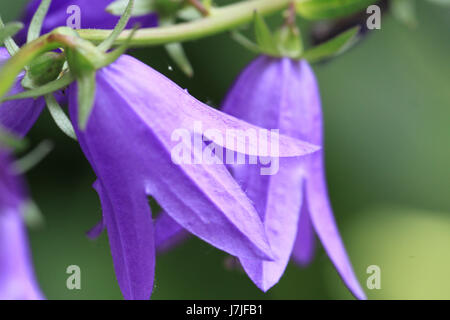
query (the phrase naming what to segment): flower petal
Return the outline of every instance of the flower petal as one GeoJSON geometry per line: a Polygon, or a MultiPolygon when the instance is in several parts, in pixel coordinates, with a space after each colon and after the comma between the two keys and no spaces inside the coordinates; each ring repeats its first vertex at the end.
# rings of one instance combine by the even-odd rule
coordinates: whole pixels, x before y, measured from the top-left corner
{"type": "Polygon", "coordinates": [[[265,292],[277,283],[283,274],[290,259],[294,243],[297,233],[297,228],[300,209],[302,205],[302,189],[303,179],[300,171],[296,170],[298,167],[298,162],[287,159],[281,159],[281,163],[279,172],[272,176],[261,176],[258,167],[254,168],[247,166],[244,168],[237,166],[234,167],[235,178],[239,181],[244,181],[243,188],[255,204],[262,217],[268,239],[274,255],[272,261],[267,261],[251,259],[241,259],[241,263],[247,273],[252,280],[259,288],[265,292]]]}
{"type": "Polygon", "coordinates": [[[313,156],[309,170],[310,175],[306,183],[306,189],[310,215],[312,223],[317,234],[320,239],[323,246],[338,272],[346,285],[355,297],[359,299],[366,299],[366,295],[360,285],[354,272],[338,230],[329,201],[324,172],[323,159],[322,161],[323,154],[320,152],[313,156]]]}
{"type": "Polygon", "coordinates": [[[298,224],[298,230],[297,237],[295,241],[294,248],[292,254],[293,260],[301,266],[306,266],[311,263],[314,257],[315,249],[315,235],[310,216],[308,202],[306,196],[303,202],[300,217],[298,224]]]}
{"type": "Polygon", "coordinates": [[[180,243],[188,237],[189,233],[172,219],[167,213],[163,211],[159,215],[154,222],[155,226],[155,244],[157,253],[162,253],[169,250],[180,243]]]}
{"type": "Polygon", "coordinates": [[[110,187],[106,188],[98,181],[96,188],[99,195],[104,213],[103,214],[108,233],[114,264],[116,274],[120,287],[125,299],[144,300],[150,298],[153,287],[155,262],[155,254],[153,234],[153,227],[150,208],[146,200],[145,194],[139,194],[139,191],[134,192],[128,189],[110,187]]]}

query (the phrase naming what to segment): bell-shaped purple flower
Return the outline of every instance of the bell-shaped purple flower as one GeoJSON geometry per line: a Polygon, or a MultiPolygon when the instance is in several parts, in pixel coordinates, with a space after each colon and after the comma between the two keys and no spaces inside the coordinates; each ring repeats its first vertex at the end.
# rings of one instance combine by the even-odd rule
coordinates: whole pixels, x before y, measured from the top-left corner
{"type": "Polygon", "coordinates": [[[19,176],[16,175],[13,169],[10,157],[6,151],[0,148],[0,300],[28,300],[43,299],[43,296],[36,282],[32,265],[27,241],[26,230],[23,221],[22,210],[27,200],[25,194],[23,184],[19,176]]]}
{"type": "MultiPolygon", "coordinates": [[[[85,29],[89,28],[104,29],[113,29],[118,21],[118,17],[106,12],[106,8],[113,0],[58,0],[52,2],[42,27],[42,33],[47,33],[58,27],[64,26],[75,27],[79,27],[85,29]],[[78,17],[80,25],[76,25],[78,17]]],[[[157,14],[151,14],[140,17],[135,17],[131,18],[126,27],[131,29],[135,24],[139,23],[142,28],[157,26],[158,22],[157,14]]],[[[24,14],[23,22],[27,26],[29,25],[33,16],[42,0],[32,0],[28,5],[24,14]]],[[[18,35],[18,39],[23,43],[26,38],[26,30],[22,30],[18,35]]]]}
{"type": "MultiPolygon", "coordinates": [[[[38,118],[45,106],[45,102],[43,98],[34,99],[31,98],[27,99],[8,101],[0,103],[0,126],[11,133],[21,137],[25,136],[38,118]]],[[[25,73],[21,73],[18,77],[13,87],[8,95],[13,95],[24,91],[21,82],[25,73]]],[[[0,69],[6,61],[11,57],[5,48],[0,47],[0,69]]]]}
{"type": "MultiPolygon", "coordinates": [[[[170,80],[134,58],[124,55],[114,63],[98,71],[94,105],[86,127],[83,131],[78,126],[77,84],[73,84],[69,89],[69,111],[80,145],[98,177],[95,187],[102,203],[104,224],[108,233],[116,274],[122,293],[126,299],[149,299],[153,286],[155,245],[154,228],[147,196],[153,197],[170,217],[183,228],[220,249],[233,255],[253,259],[271,259],[271,253],[261,221],[250,201],[223,164],[218,163],[210,164],[199,160],[198,146],[189,146],[194,164],[173,161],[173,149],[181,145],[174,137],[174,133],[184,132],[190,134],[187,140],[182,140],[183,145],[195,141],[198,135],[205,134],[201,141],[213,141],[221,147],[254,155],[259,155],[250,142],[229,142],[208,136],[207,129],[215,129],[214,133],[224,134],[229,129],[261,129],[202,104],[170,80]],[[201,123],[206,131],[199,132],[194,128],[196,123],[201,123]]],[[[286,137],[277,136],[279,140],[279,156],[299,156],[318,150],[315,146],[286,137]]],[[[271,150],[275,147],[271,141],[265,140],[271,150]]]]}
{"type": "MultiPolygon", "coordinates": [[[[257,167],[245,165],[233,166],[233,174],[254,204],[263,222],[274,256],[273,262],[255,259],[241,258],[241,262],[248,275],[259,288],[266,291],[276,284],[282,275],[291,256],[302,265],[309,263],[313,256],[314,248],[314,232],[318,236],[329,257],[348,288],[357,298],[364,299],[365,295],[355,275],[338,231],[327,192],[323,150],[299,159],[281,159],[279,172],[271,176],[261,176],[257,167]]],[[[263,56],[258,58],[244,70],[229,93],[223,105],[223,111],[231,115],[267,129],[278,128],[282,134],[321,146],[323,145],[323,123],[319,90],[314,73],[306,61],[298,61],[287,58],[278,59],[263,56]]]]}

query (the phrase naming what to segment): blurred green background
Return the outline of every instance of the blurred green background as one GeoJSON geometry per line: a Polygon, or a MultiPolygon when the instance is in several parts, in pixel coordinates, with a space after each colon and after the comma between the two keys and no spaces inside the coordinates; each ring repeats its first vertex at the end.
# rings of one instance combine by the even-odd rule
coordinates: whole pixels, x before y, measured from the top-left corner
{"type": "MultiPolygon", "coordinates": [[[[450,10],[418,0],[418,28],[411,29],[401,24],[389,14],[382,16],[382,30],[373,31],[357,46],[342,56],[327,63],[314,66],[321,88],[326,127],[327,172],[331,198],[337,220],[356,272],[369,297],[381,299],[450,298],[450,85],[450,10]],[[378,265],[381,269],[381,290],[368,290],[366,286],[368,265],[378,265]]],[[[37,276],[45,294],[50,299],[122,299],[115,277],[106,234],[97,241],[89,241],[83,234],[101,217],[100,203],[91,185],[96,179],[77,145],[58,131],[45,111],[29,137],[34,145],[44,139],[51,139],[56,146],[53,152],[27,175],[32,195],[45,217],[45,226],[29,231],[37,276]],[[66,287],[66,268],[73,264],[81,266],[82,290],[69,291],[66,287]]],[[[313,264],[304,270],[291,263],[279,284],[265,294],[261,293],[241,271],[227,269],[225,254],[196,239],[191,239],[176,249],[159,257],[156,270],[156,283],[152,299],[344,299],[351,298],[323,250],[319,247],[313,264]]],[[[131,53],[174,80],[200,100],[217,107],[235,78],[254,57],[225,34],[185,44],[185,48],[195,70],[195,78],[187,79],[177,70],[161,48],[139,49],[131,53]]],[[[26,0],[0,1],[0,12],[5,21],[17,20],[26,0]]],[[[280,19],[275,17],[271,22],[276,23],[280,19]]]]}

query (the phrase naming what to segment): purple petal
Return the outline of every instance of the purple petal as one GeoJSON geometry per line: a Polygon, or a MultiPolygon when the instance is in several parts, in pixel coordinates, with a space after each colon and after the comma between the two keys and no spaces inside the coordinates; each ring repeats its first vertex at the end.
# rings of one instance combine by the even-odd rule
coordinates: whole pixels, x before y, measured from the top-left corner
{"type": "MultiPolygon", "coordinates": [[[[122,292],[125,299],[144,300],[149,299],[153,288],[155,261],[155,253],[153,235],[153,227],[150,208],[147,202],[145,194],[137,190],[125,189],[109,184],[106,188],[99,182],[95,185],[101,201],[111,248],[116,275],[122,292]]],[[[110,183],[109,179],[105,179],[106,183],[110,183]]]]}
{"type": "MultiPolygon", "coordinates": [[[[327,253],[349,290],[359,299],[365,299],[366,297],[355,275],[350,261],[346,252],[335,221],[331,207],[327,190],[324,163],[324,157],[323,150],[305,158],[305,170],[307,174],[306,181],[306,195],[309,211],[309,215],[315,230],[327,253]]],[[[323,144],[322,139],[323,123],[320,97],[317,82],[314,74],[310,66],[305,61],[301,61],[297,66],[302,79],[301,83],[304,87],[300,88],[304,100],[303,109],[303,116],[306,122],[302,129],[303,138],[312,143],[319,145],[323,144]]]]}
{"type": "Polygon", "coordinates": [[[262,216],[266,231],[267,236],[273,252],[273,261],[267,261],[252,259],[241,259],[241,263],[247,273],[251,279],[259,288],[265,292],[277,283],[283,274],[286,267],[290,259],[294,243],[297,233],[297,229],[299,214],[302,203],[302,184],[303,180],[299,171],[295,175],[297,163],[288,163],[287,159],[281,159],[282,163],[279,172],[272,176],[261,176],[260,172],[252,168],[247,168],[246,172],[242,172],[239,167],[234,169],[236,179],[240,181],[248,181],[242,185],[249,196],[254,202],[262,216]]]}
{"type": "MultiPolygon", "coordinates": [[[[254,204],[264,223],[271,247],[274,253],[274,261],[241,259],[241,263],[251,279],[261,290],[266,291],[279,281],[289,261],[297,233],[297,228],[302,202],[302,189],[304,172],[301,159],[280,159],[280,165],[279,170],[276,174],[269,176],[262,175],[259,167],[249,165],[243,166],[233,166],[233,174],[254,204]]],[[[268,129],[280,129],[280,133],[296,138],[301,138],[298,134],[298,121],[302,116],[297,105],[302,102],[298,95],[300,87],[296,71],[289,59],[280,60],[263,57],[257,59],[248,67],[244,70],[229,93],[223,105],[223,110],[232,115],[268,129]]]]}
{"type": "MultiPolygon", "coordinates": [[[[120,17],[112,15],[106,11],[106,8],[113,0],[58,0],[52,2],[42,28],[42,34],[47,33],[58,27],[67,26],[67,21],[74,13],[67,10],[70,6],[75,5],[80,8],[81,18],[81,28],[85,29],[89,28],[100,29],[113,29],[117,23],[120,17]]],[[[138,23],[143,28],[158,26],[158,19],[156,14],[151,14],[140,17],[132,17],[126,27],[131,28],[138,23]]],[[[29,26],[32,18],[41,1],[42,0],[34,0],[29,3],[26,9],[23,21],[26,26],[29,26]]],[[[19,33],[18,38],[21,42],[25,42],[27,27],[19,33]]]]}
{"type": "MultiPolygon", "coordinates": [[[[251,166],[233,167],[236,178],[253,201],[263,220],[274,255],[274,262],[242,260],[245,269],[251,278],[262,290],[266,290],[276,283],[284,270],[296,239],[296,249],[294,256],[301,262],[309,262],[313,255],[314,247],[314,233],[310,224],[310,218],[328,254],[350,290],[359,298],[365,298],[364,294],[354,274],[336,227],[326,192],[324,170],[322,162],[323,151],[298,159],[294,159],[288,167],[281,161],[279,173],[269,177],[262,176],[251,166]],[[305,182],[305,187],[300,186],[303,178],[305,182]],[[305,203],[301,205],[302,197],[305,203]],[[318,183],[322,183],[319,190],[318,183]]],[[[242,73],[228,95],[223,108],[227,113],[265,128],[279,128],[281,133],[317,145],[322,146],[322,119],[320,97],[317,83],[313,71],[305,61],[296,61],[286,58],[280,59],[261,57],[252,62],[242,73]]]]}
{"type": "MultiPolygon", "coordinates": [[[[138,240],[150,242],[145,235],[138,235],[145,230],[134,230],[132,235],[121,231],[122,224],[127,231],[136,228],[138,221],[150,231],[151,218],[145,195],[152,196],[172,219],[183,228],[224,251],[243,258],[271,259],[271,253],[262,223],[250,201],[223,164],[189,163],[178,164],[173,161],[171,152],[179,144],[172,140],[172,134],[177,130],[185,130],[189,136],[189,145],[196,136],[194,124],[199,121],[204,124],[205,129],[214,128],[223,134],[229,126],[245,130],[251,128],[260,129],[211,109],[195,99],[167,78],[130,56],[122,56],[118,61],[98,71],[95,103],[86,128],[83,132],[77,126],[77,100],[76,83],[69,88],[70,100],[69,111],[80,143],[100,182],[104,200],[104,214],[113,253],[121,282],[126,283],[126,277],[122,275],[126,262],[120,262],[120,256],[128,254],[117,243],[134,244],[136,250],[144,250],[144,245],[138,245],[138,240]]],[[[289,151],[288,142],[293,139],[285,139],[286,153],[307,152],[316,148],[300,142],[292,142],[293,151],[289,151]]],[[[189,149],[189,156],[198,161],[196,148],[189,149]]],[[[143,253],[133,252],[133,259],[143,253]]],[[[245,151],[249,147],[244,143],[245,151]]]]}
{"type": "Polygon", "coordinates": [[[321,241],[323,246],[345,284],[356,298],[361,299],[366,299],[366,295],[362,289],[354,272],[338,230],[329,201],[325,179],[322,156],[322,152],[313,156],[315,158],[311,161],[310,174],[306,183],[307,198],[309,205],[310,216],[316,232],[321,241]]]}
{"type": "Polygon", "coordinates": [[[166,212],[162,212],[155,220],[155,242],[157,253],[162,253],[171,249],[176,246],[183,241],[189,236],[189,233],[172,219],[166,212]]]}
{"type": "MultiPolygon", "coordinates": [[[[27,99],[23,99],[4,102],[0,104],[0,126],[8,131],[21,137],[25,136],[37,120],[45,105],[45,102],[43,98],[39,98],[35,100],[31,98],[27,99]]],[[[8,94],[9,95],[13,95],[24,91],[20,83],[24,75],[23,73],[17,78],[16,82],[8,94]]],[[[10,57],[5,48],[0,48],[0,68],[10,57]]]]}
{"type": "Polygon", "coordinates": [[[25,201],[22,184],[20,177],[16,176],[12,170],[10,159],[3,150],[0,150],[0,300],[27,300],[44,299],[35,279],[28,246],[25,227],[23,223],[23,219],[21,209],[25,203],[25,201]]]}
{"type": "Polygon", "coordinates": [[[315,249],[315,235],[314,230],[309,213],[309,206],[306,198],[304,200],[300,214],[300,218],[298,226],[298,232],[294,247],[292,254],[293,260],[301,266],[305,267],[310,264],[314,257],[315,249]]]}

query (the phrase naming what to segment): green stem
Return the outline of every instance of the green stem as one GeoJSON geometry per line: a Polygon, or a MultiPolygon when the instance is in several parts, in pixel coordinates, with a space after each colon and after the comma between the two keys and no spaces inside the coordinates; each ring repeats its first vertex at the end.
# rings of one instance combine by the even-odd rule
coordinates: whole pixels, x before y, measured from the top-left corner
{"type": "MultiPolygon", "coordinates": [[[[260,15],[268,15],[283,9],[287,7],[292,0],[252,0],[241,2],[213,10],[210,15],[204,18],[190,22],[183,23],[165,27],[139,29],[130,41],[129,45],[134,47],[166,44],[173,42],[180,42],[198,39],[233,29],[249,22],[253,19],[254,11],[258,11],[260,15]]],[[[94,42],[99,43],[106,39],[111,32],[110,30],[103,30],[84,29],[77,30],[81,37],[94,42]]],[[[116,41],[115,45],[121,44],[128,38],[130,30],[122,33],[116,41]]]]}

